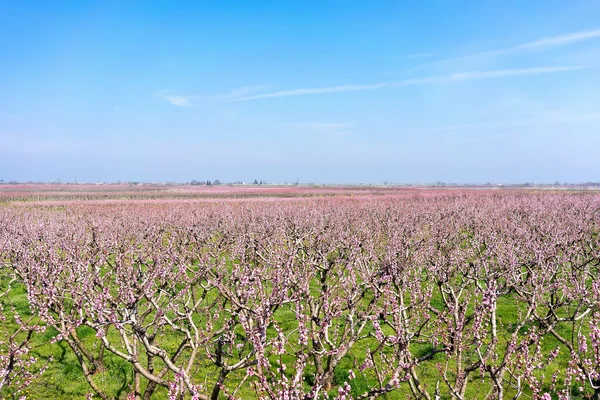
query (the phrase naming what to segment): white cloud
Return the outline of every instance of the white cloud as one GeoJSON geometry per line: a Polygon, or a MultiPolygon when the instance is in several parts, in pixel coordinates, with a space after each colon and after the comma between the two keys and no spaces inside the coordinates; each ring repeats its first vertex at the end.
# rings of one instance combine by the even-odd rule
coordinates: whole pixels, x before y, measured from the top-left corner
{"type": "Polygon", "coordinates": [[[448,62],[475,58],[480,57],[496,55],[500,55],[513,52],[542,49],[549,47],[556,47],[597,38],[600,38],[600,28],[591,30],[565,34],[538,39],[533,41],[507,47],[498,49],[482,51],[477,53],[443,59],[426,63],[420,66],[434,65],[448,62]]]}
{"type": "Polygon", "coordinates": [[[301,88],[242,97],[232,98],[228,101],[248,101],[261,99],[320,94],[357,91],[371,90],[389,87],[395,87],[435,83],[442,83],[461,82],[473,80],[489,79],[525,75],[534,75],[564,72],[582,69],[587,67],[575,66],[552,66],[548,67],[541,67],[518,69],[511,69],[484,71],[477,71],[458,73],[447,75],[438,75],[392,82],[384,82],[373,84],[355,84],[316,88],[301,88]]]}
{"type": "Polygon", "coordinates": [[[600,29],[594,29],[594,30],[572,33],[551,37],[541,39],[527,43],[511,48],[506,50],[519,49],[532,49],[549,46],[558,46],[591,39],[600,37],[600,29]]]}
{"type": "Polygon", "coordinates": [[[188,97],[180,95],[167,95],[163,97],[173,105],[180,107],[188,107],[192,105],[188,97]]]}
{"type": "Polygon", "coordinates": [[[206,100],[215,101],[224,101],[232,99],[247,96],[267,89],[270,87],[267,85],[255,85],[253,86],[244,86],[233,90],[227,93],[205,97],[206,100]]]}
{"type": "Polygon", "coordinates": [[[449,75],[436,75],[399,81],[382,82],[373,84],[353,84],[314,88],[302,88],[250,95],[246,94],[266,89],[266,85],[243,87],[224,94],[211,96],[191,96],[158,94],[157,96],[163,98],[172,104],[179,107],[187,107],[194,106],[193,99],[200,99],[223,102],[235,102],[248,101],[269,98],[275,98],[345,92],[372,90],[384,88],[437,83],[448,83],[526,75],[534,75],[565,72],[589,68],[584,66],[549,66],[547,67],[540,67],[516,69],[508,69],[484,71],[475,71],[456,73],[449,75]]]}
{"type": "Polygon", "coordinates": [[[266,90],[270,87],[266,85],[255,85],[253,86],[246,86],[238,88],[226,93],[215,95],[180,95],[174,94],[164,91],[160,91],[155,94],[155,96],[161,98],[178,107],[192,107],[196,106],[200,103],[214,103],[223,102],[251,95],[251,94],[266,90]]]}
{"type": "Polygon", "coordinates": [[[391,86],[393,82],[385,82],[369,85],[345,85],[329,87],[315,88],[303,88],[274,92],[242,97],[231,99],[233,101],[243,101],[254,100],[264,98],[285,97],[292,96],[316,94],[342,92],[366,90],[376,89],[391,86]]]}
{"type": "MultiPolygon", "coordinates": [[[[175,106],[180,107],[188,107],[192,106],[191,99],[190,101],[190,96],[175,94],[171,92],[163,90],[161,90],[154,93],[153,96],[160,99],[164,100],[175,106]]],[[[114,109],[117,111],[118,107],[114,109]]]]}
{"type": "MultiPolygon", "coordinates": [[[[178,107],[193,107],[199,102],[210,103],[248,101],[261,99],[332,93],[372,90],[383,88],[434,83],[462,82],[471,80],[488,79],[525,75],[533,75],[571,71],[584,68],[575,66],[559,67],[545,67],[465,72],[448,75],[438,75],[392,82],[383,82],[372,84],[352,84],[327,87],[307,88],[301,88],[269,92],[263,92],[270,87],[265,85],[244,86],[223,94],[211,95],[179,95],[162,93],[157,96],[178,107]]],[[[567,45],[572,43],[584,41],[600,37],[600,28],[591,30],[571,33],[548,37],[500,49],[485,51],[474,54],[435,61],[423,65],[429,65],[488,55],[496,55],[516,51],[532,50],[546,47],[567,45]]],[[[431,56],[436,53],[428,53],[409,54],[408,58],[418,58],[431,56]]]]}
{"type": "Polygon", "coordinates": [[[461,73],[455,73],[441,80],[459,81],[463,81],[479,79],[497,78],[522,75],[534,75],[552,73],[563,72],[583,69],[587,67],[575,66],[567,66],[565,67],[542,67],[519,69],[510,69],[486,71],[480,71],[461,73]]]}

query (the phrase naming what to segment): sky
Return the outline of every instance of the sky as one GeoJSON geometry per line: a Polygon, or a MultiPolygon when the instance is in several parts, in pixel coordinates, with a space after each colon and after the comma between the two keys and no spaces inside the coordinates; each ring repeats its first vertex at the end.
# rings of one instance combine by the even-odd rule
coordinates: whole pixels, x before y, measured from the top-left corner
{"type": "Polygon", "coordinates": [[[183,182],[196,180],[338,183],[427,183],[440,181],[462,183],[581,182],[600,180],[600,1],[559,0],[449,1],[310,0],[300,1],[42,1],[0,0],[0,179],[24,181],[110,181],[183,182]]]}

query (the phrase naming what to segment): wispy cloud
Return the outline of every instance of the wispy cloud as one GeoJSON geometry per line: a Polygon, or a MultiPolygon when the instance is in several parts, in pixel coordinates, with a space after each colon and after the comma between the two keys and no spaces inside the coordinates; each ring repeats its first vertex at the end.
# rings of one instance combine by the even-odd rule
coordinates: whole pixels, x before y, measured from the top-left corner
{"type": "Polygon", "coordinates": [[[519,69],[509,69],[485,71],[477,71],[458,73],[447,75],[437,75],[425,77],[392,82],[383,82],[372,84],[354,84],[315,88],[301,88],[254,95],[232,98],[228,101],[248,101],[261,99],[333,93],[359,91],[372,90],[391,87],[397,87],[424,84],[462,82],[473,80],[477,80],[499,78],[524,75],[535,75],[564,72],[582,69],[587,67],[575,66],[552,66],[548,67],[542,67],[519,69]]]}
{"type": "Polygon", "coordinates": [[[391,86],[392,82],[384,82],[368,85],[343,85],[330,87],[312,88],[303,88],[259,94],[251,96],[239,97],[231,100],[234,101],[246,101],[267,98],[283,97],[305,95],[354,91],[371,90],[391,86]]]}
{"type": "Polygon", "coordinates": [[[163,99],[175,106],[180,107],[193,107],[198,105],[231,101],[231,100],[246,96],[269,89],[270,86],[266,85],[256,85],[252,86],[246,86],[238,88],[226,93],[214,95],[187,95],[173,94],[169,92],[161,91],[155,93],[155,96],[163,99]]]}
{"type": "Polygon", "coordinates": [[[565,34],[549,37],[547,37],[524,43],[497,49],[483,51],[476,53],[453,57],[434,61],[421,65],[421,66],[438,64],[448,62],[488,56],[494,56],[521,51],[536,50],[545,48],[562,46],[593,39],[600,38],[600,28],[596,29],[565,34]]]}
{"type": "Polygon", "coordinates": [[[540,67],[520,69],[510,69],[486,71],[479,71],[453,74],[441,79],[442,81],[446,80],[453,81],[464,81],[480,79],[486,79],[525,75],[533,75],[553,73],[564,72],[588,68],[581,66],[565,66],[559,67],[540,67]]]}
{"type": "Polygon", "coordinates": [[[167,95],[163,97],[173,105],[180,107],[188,107],[192,105],[188,97],[180,95],[167,95]]]}
{"type": "Polygon", "coordinates": [[[276,98],[311,95],[346,92],[365,91],[385,88],[440,83],[438,84],[470,81],[475,80],[493,79],[517,76],[547,74],[565,72],[589,68],[585,66],[547,66],[541,67],[514,69],[506,69],[483,71],[475,71],[456,73],[448,75],[435,75],[398,81],[381,82],[372,84],[352,84],[313,88],[302,88],[255,94],[251,94],[269,87],[265,85],[242,87],[220,95],[204,96],[197,95],[191,96],[160,93],[156,95],[177,107],[191,107],[200,102],[240,102],[271,98],[276,98]]]}
{"type": "Polygon", "coordinates": [[[595,29],[593,30],[585,31],[573,33],[565,34],[557,36],[545,38],[534,41],[527,43],[511,48],[506,50],[519,49],[532,49],[544,47],[549,46],[558,46],[587,40],[600,37],[600,29],[595,29]]]}
{"type": "Polygon", "coordinates": [[[271,87],[268,85],[255,85],[253,86],[244,86],[233,90],[227,93],[209,96],[197,96],[200,98],[205,100],[214,101],[226,101],[228,100],[246,96],[269,89],[271,87]]]}
{"type": "MultiPolygon", "coordinates": [[[[488,79],[522,75],[534,75],[570,71],[585,68],[576,66],[558,67],[543,67],[519,69],[510,69],[456,73],[451,75],[443,76],[438,75],[392,82],[383,82],[372,84],[353,84],[314,88],[301,88],[263,93],[270,86],[264,85],[244,86],[223,94],[211,95],[190,95],[170,94],[162,92],[157,95],[177,107],[191,107],[201,103],[211,103],[248,101],[261,99],[356,91],[374,90],[375,89],[431,83],[443,83],[483,79],[488,79]]],[[[493,55],[498,55],[511,52],[532,50],[555,46],[561,46],[596,38],[600,38],[600,28],[590,30],[564,34],[540,39],[499,49],[484,51],[468,55],[434,61],[422,65],[430,65],[471,58],[493,55]]],[[[408,58],[421,58],[436,55],[431,52],[411,54],[408,58]]]]}

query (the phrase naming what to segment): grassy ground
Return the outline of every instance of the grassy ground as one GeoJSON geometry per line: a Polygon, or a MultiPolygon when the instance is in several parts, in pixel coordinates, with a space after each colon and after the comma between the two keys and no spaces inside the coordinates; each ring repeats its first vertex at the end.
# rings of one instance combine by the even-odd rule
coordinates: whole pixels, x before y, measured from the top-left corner
{"type": "MultiPolygon", "coordinates": [[[[69,346],[63,341],[51,344],[50,340],[57,332],[48,328],[45,332],[34,337],[32,354],[40,359],[42,363],[48,362],[48,368],[41,378],[36,379],[23,393],[4,392],[5,398],[18,397],[23,394],[34,399],[72,399],[83,398],[91,391],[83,375],[81,368],[69,346]]],[[[108,395],[123,399],[130,390],[133,380],[133,372],[131,366],[125,361],[107,352],[105,358],[106,370],[95,375],[94,381],[106,391],[108,395]]],[[[337,369],[334,378],[334,383],[342,383],[348,379],[348,371],[363,362],[367,349],[374,349],[375,343],[367,340],[358,343],[337,369]]],[[[8,296],[0,300],[7,311],[13,307],[25,318],[31,315],[24,287],[16,285],[8,296]]],[[[516,322],[517,310],[514,303],[508,298],[502,298],[498,306],[499,327],[509,327],[516,322]]],[[[418,367],[419,374],[424,384],[431,388],[435,387],[439,375],[434,366],[436,362],[444,362],[444,355],[438,354],[433,361],[418,367]]],[[[377,384],[375,376],[358,374],[357,378],[350,381],[353,394],[360,394],[377,384]]],[[[218,373],[215,367],[209,362],[197,364],[196,376],[209,385],[215,381],[218,373]]],[[[466,398],[483,398],[491,389],[490,381],[481,380],[475,384],[469,385],[466,398]]],[[[278,311],[276,317],[285,331],[295,329],[295,314],[290,310],[284,308],[278,311]]],[[[564,371],[568,362],[568,354],[563,351],[543,372],[547,378],[556,370],[564,371]]],[[[93,348],[94,343],[99,343],[92,328],[80,327],[77,332],[82,341],[93,348]]],[[[408,385],[403,384],[400,389],[387,395],[384,399],[404,399],[410,396],[408,385]]],[[[228,376],[228,386],[232,387],[244,377],[245,372],[239,371],[228,376]]],[[[240,398],[254,398],[256,394],[245,384],[236,395],[240,398]]],[[[17,325],[9,318],[0,328],[2,333],[12,332],[17,325]]],[[[557,346],[556,340],[549,338],[543,342],[543,349],[546,354],[557,346]]],[[[159,399],[168,397],[165,389],[158,389],[153,397],[159,399]]],[[[415,354],[427,352],[426,348],[413,348],[415,354]]],[[[311,372],[309,368],[305,374],[305,380],[310,381],[311,372]]],[[[288,357],[283,361],[292,366],[293,360],[288,357]]],[[[566,328],[562,326],[563,334],[569,334],[566,328]]],[[[172,346],[176,347],[176,341],[172,339],[172,346]]],[[[510,389],[506,393],[508,397],[512,394],[510,389]]],[[[477,378],[479,374],[475,373],[472,377],[477,378]]],[[[528,392],[523,398],[528,398],[528,392]]]]}

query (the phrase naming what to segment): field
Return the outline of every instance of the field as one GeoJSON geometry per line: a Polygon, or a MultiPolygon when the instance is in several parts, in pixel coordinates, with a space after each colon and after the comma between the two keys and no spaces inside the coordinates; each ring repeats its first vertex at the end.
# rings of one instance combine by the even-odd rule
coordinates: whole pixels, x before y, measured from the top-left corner
{"type": "Polygon", "coordinates": [[[335,187],[227,187],[48,185],[0,185],[0,396],[5,398],[60,399],[376,399],[600,399],[600,194],[589,191],[335,187]]]}

